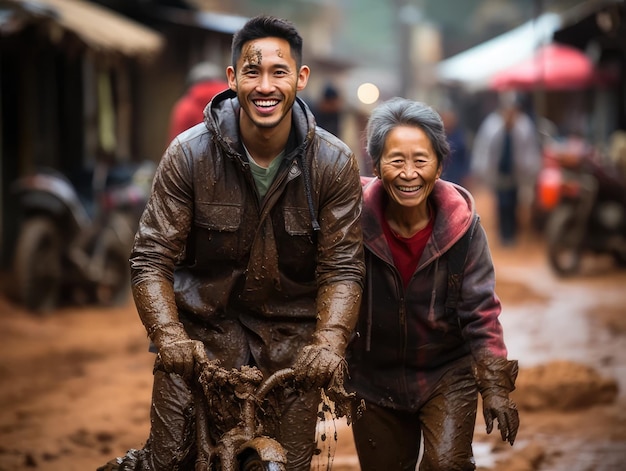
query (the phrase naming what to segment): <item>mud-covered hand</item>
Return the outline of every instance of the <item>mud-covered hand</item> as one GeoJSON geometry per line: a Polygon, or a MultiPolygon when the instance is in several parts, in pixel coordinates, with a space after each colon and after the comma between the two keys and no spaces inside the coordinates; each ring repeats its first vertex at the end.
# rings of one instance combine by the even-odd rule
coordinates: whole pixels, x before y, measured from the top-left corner
{"type": "Polygon", "coordinates": [[[151,339],[158,350],[158,356],[161,366],[165,372],[178,374],[188,381],[193,377],[195,366],[198,361],[203,361],[206,356],[203,345],[200,341],[191,340],[186,333],[181,323],[177,322],[173,322],[156,327],[151,334],[151,339]]]}
{"type": "Polygon", "coordinates": [[[318,309],[316,329],[311,342],[300,351],[293,366],[295,371],[295,378],[307,388],[318,387],[327,387],[332,383],[342,384],[346,368],[346,363],[344,357],[347,344],[355,326],[361,299],[361,287],[355,282],[338,282],[327,285],[320,290],[317,301],[318,309]]]}
{"type": "Polygon", "coordinates": [[[492,433],[494,420],[497,420],[502,439],[513,445],[519,428],[519,416],[516,404],[509,398],[509,393],[515,389],[515,382],[518,372],[518,361],[511,361],[501,358],[486,357],[475,361],[473,365],[473,371],[483,402],[483,412],[487,434],[492,433]]]}
{"type": "Polygon", "coordinates": [[[333,378],[335,374],[343,374],[344,367],[345,362],[343,357],[326,346],[313,344],[303,347],[294,364],[295,378],[308,388],[319,387],[325,387],[333,378]]]}
{"type": "Polygon", "coordinates": [[[492,433],[494,420],[497,420],[502,439],[504,441],[508,441],[512,446],[515,440],[519,426],[519,416],[517,408],[514,402],[509,399],[508,394],[492,394],[486,393],[483,397],[483,411],[486,427],[486,431],[488,434],[492,433]]]}

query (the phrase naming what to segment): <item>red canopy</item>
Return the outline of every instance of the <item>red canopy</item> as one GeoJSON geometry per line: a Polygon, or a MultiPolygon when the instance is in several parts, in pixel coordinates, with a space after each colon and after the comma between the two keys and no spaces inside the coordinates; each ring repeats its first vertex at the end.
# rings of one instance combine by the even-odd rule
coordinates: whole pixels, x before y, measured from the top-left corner
{"type": "Polygon", "coordinates": [[[556,90],[581,89],[587,87],[593,83],[595,77],[593,65],[588,57],[581,51],[569,46],[554,43],[541,47],[532,58],[524,61],[504,71],[497,73],[491,80],[491,87],[496,90],[542,88],[556,90]]]}

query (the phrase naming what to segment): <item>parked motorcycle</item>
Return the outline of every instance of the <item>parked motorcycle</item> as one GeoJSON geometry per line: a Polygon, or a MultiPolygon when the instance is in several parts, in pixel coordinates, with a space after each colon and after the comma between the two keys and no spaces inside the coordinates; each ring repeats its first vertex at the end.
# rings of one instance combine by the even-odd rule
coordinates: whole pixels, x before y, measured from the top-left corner
{"type": "Polygon", "coordinates": [[[150,162],[138,164],[111,167],[104,164],[97,165],[92,171],[82,172],[73,180],[54,170],[45,169],[16,181],[12,189],[19,207],[19,230],[16,241],[13,264],[15,292],[17,299],[30,310],[40,312],[54,309],[61,303],[113,305],[125,302],[130,288],[128,259],[140,215],[145,207],[156,165],[150,162]]]}
{"type": "Polygon", "coordinates": [[[548,155],[551,163],[545,166],[538,178],[539,201],[547,215],[546,236],[548,259],[551,267],[560,276],[570,276],[579,272],[582,258],[586,254],[610,254],[620,266],[626,266],[626,184],[618,177],[618,173],[607,164],[584,142],[576,139],[559,143],[554,143],[548,155]]]}

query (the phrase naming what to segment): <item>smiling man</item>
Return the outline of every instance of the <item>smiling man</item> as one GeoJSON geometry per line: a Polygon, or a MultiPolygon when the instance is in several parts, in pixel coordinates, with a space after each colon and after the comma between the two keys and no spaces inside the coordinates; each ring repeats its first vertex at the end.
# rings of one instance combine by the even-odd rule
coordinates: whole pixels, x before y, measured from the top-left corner
{"type": "Polygon", "coordinates": [[[342,383],[346,345],[355,325],[360,303],[364,271],[360,218],[362,197],[358,164],[352,152],[341,140],[316,126],[313,115],[296,93],[305,88],[311,70],[302,63],[302,39],[291,23],[278,18],[262,16],[251,19],[232,39],[232,63],[226,71],[230,89],[216,96],[204,110],[204,122],[174,138],[159,165],[150,200],[142,217],[131,257],[133,296],[141,319],[156,352],[150,438],[142,450],[130,450],[125,457],[114,460],[101,469],[129,469],[154,470],[193,469],[195,432],[192,395],[197,363],[205,356],[227,368],[256,365],[265,376],[285,367],[294,367],[301,389],[282,396],[279,426],[264,431],[278,439],[286,450],[289,470],[308,470],[315,447],[315,429],[321,388],[342,383]]]}

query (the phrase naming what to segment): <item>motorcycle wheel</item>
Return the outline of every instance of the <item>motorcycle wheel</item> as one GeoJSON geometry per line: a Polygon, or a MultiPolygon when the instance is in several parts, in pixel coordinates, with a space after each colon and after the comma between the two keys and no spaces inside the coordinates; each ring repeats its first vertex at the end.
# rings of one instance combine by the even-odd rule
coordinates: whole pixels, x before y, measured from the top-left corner
{"type": "Polygon", "coordinates": [[[102,256],[102,264],[100,277],[94,288],[94,297],[97,304],[104,306],[115,306],[123,304],[127,300],[130,290],[130,269],[128,261],[129,255],[117,243],[110,243],[105,245],[102,256]]]}
{"type": "Polygon", "coordinates": [[[286,469],[285,464],[271,461],[263,461],[259,455],[259,454],[254,451],[251,451],[245,455],[245,457],[241,460],[240,467],[239,466],[240,471],[285,471],[286,469]]]}
{"type": "Polygon", "coordinates": [[[546,231],[547,247],[549,264],[556,273],[561,276],[570,276],[576,274],[579,270],[582,256],[582,252],[579,240],[577,216],[575,208],[571,206],[558,206],[550,216],[547,225],[546,231]]]}
{"type": "Polygon", "coordinates": [[[62,267],[61,238],[53,222],[44,217],[34,217],[23,221],[17,241],[13,267],[14,271],[18,300],[31,311],[40,312],[48,311],[57,307],[60,297],[62,267]]]}

